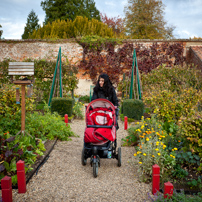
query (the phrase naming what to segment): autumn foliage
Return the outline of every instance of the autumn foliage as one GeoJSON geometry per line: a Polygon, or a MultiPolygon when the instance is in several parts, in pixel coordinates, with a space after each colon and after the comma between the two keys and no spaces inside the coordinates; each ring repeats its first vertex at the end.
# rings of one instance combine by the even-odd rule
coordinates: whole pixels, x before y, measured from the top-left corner
{"type": "Polygon", "coordinates": [[[160,65],[165,64],[168,66],[178,65],[182,65],[185,60],[183,53],[183,45],[180,43],[175,43],[171,44],[166,42],[160,43],[154,43],[148,47],[138,43],[134,43],[126,42],[115,51],[115,45],[117,45],[117,41],[113,41],[107,40],[100,42],[101,38],[95,40],[95,37],[92,44],[88,41],[79,41],[80,45],[84,48],[83,58],[79,65],[79,68],[82,68],[86,74],[90,75],[90,77],[95,83],[97,77],[100,73],[105,72],[109,75],[112,82],[118,84],[120,79],[124,72],[126,73],[126,76],[130,76],[132,67],[133,57],[133,52],[135,47],[136,50],[138,66],[140,72],[147,73],[156,68],[160,65]]]}

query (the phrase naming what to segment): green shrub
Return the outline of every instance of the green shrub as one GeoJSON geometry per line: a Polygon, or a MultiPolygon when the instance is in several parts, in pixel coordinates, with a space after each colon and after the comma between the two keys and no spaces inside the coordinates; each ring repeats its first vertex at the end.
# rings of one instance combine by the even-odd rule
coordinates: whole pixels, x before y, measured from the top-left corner
{"type": "MultiPolygon", "coordinates": [[[[7,114],[13,115],[20,111],[22,105],[16,104],[16,89],[17,85],[9,84],[5,84],[7,85],[2,85],[2,87],[0,89],[0,115],[4,115],[3,116],[7,114]]],[[[34,103],[33,105],[34,100],[34,96],[30,97],[29,99],[27,96],[25,100],[26,104],[26,111],[32,111],[34,108],[34,103]]],[[[20,96],[21,94],[21,88],[20,90],[20,96]]]]}
{"type": "Polygon", "coordinates": [[[182,131],[182,135],[188,142],[188,147],[193,153],[197,153],[202,159],[202,112],[196,112],[195,114],[185,117],[181,118],[183,119],[179,121],[179,125],[182,131]]]}
{"type": "Polygon", "coordinates": [[[144,96],[144,102],[150,107],[153,112],[158,114],[160,120],[164,121],[165,122],[175,122],[175,123],[183,116],[188,116],[189,114],[193,114],[194,110],[196,110],[198,102],[200,99],[202,95],[202,91],[200,91],[191,87],[186,89],[181,89],[180,92],[175,91],[173,92],[169,90],[165,89],[166,90],[152,89],[151,87],[152,94],[147,94],[149,93],[145,92],[144,96]]]}
{"type": "Polygon", "coordinates": [[[71,117],[72,116],[73,108],[74,100],[70,98],[53,98],[51,104],[51,112],[54,113],[52,112],[57,112],[59,114],[63,117],[66,114],[71,117]]]}
{"type": "Polygon", "coordinates": [[[87,95],[83,96],[82,95],[79,99],[79,101],[85,103],[89,103],[90,101],[90,97],[87,95]]]}
{"type": "Polygon", "coordinates": [[[137,120],[141,120],[142,115],[143,117],[144,111],[144,104],[141,100],[131,99],[127,99],[123,101],[123,112],[124,116],[128,116],[126,117],[131,118],[137,120]]]}

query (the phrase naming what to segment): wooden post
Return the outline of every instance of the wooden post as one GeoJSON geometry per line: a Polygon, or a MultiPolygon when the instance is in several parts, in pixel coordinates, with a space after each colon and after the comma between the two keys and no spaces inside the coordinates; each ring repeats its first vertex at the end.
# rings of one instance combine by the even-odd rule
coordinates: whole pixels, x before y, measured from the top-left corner
{"type": "Polygon", "coordinates": [[[167,183],[164,183],[164,198],[171,198],[173,194],[173,184],[169,182],[165,182],[167,183]]]}
{"type": "Polygon", "coordinates": [[[21,94],[22,92],[21,105],[21,131],[24,135],[25,127],[25,85],[21,85],[21,90],[22,90],[21,94]]]}
{"type": "Polygon", "coordinates": [[[5,176],[5,177],[1,179],[2,196],[2,201],[5,202],[12,202],[12,182],[11,177],[5,176]]]}
{"type": "Polygon", "coordinates": [[[17,174],[18,188],[18,193],[25,193],[26,191],[26,181],[25,172],[25,168],[24,161],[20,160],[16,163],[17,170],[17,174]]]}
{"type": "Polygon", "coordinates": [[[160,167],[156,164],[152,166],[152,193],[153,195],[157,193],[155,192],[158,192],[160,187],[160,167]]]}
{"type": "Polygon", "coordinates": [[[124,130],[127,130],[128,126],[128,117],[126,115],[124,118],[124,130]]]}

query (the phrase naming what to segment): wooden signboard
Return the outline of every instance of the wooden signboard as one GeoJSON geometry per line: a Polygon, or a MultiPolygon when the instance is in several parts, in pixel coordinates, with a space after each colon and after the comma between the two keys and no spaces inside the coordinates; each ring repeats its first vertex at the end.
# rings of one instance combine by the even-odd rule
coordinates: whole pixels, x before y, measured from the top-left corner
{"type": "Polygon", "coordinates": [[[32,75],[30,76],[34,75],[34,62],[9,62],[8,76],[9,75],[24,75],[28,76],[32,75]]]}

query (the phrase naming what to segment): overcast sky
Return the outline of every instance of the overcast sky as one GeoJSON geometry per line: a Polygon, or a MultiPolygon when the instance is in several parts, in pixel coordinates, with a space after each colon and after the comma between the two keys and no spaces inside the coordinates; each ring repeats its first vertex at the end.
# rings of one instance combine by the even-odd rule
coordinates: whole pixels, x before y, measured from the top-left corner
{"type": "MultiPolygon", "coordinates": [[[[165,5],[165,12],[164,19],[167,21],[168,25],[172,25],[176,27],[174,34],[176,38],[187,39],[194,36],[198,37],[202,37],[202,0],[162,0],[165,5]]],[[[21,35],[23,34],[28,15],[31,11],[33,9],[37,16],[41,25],[44,21],[45,17],[45,13],[40,5],[41,0],[0,0],[0,24],[2,25],[3,33],[2,38],[9,39],[21,39],[21,35]]],[[[118,17],[116,16],[124,17],[124,6],[127,5],[128,0],[95,0],[97,9],[102,13],[106,13],[110,17],[118,17]]]]}

